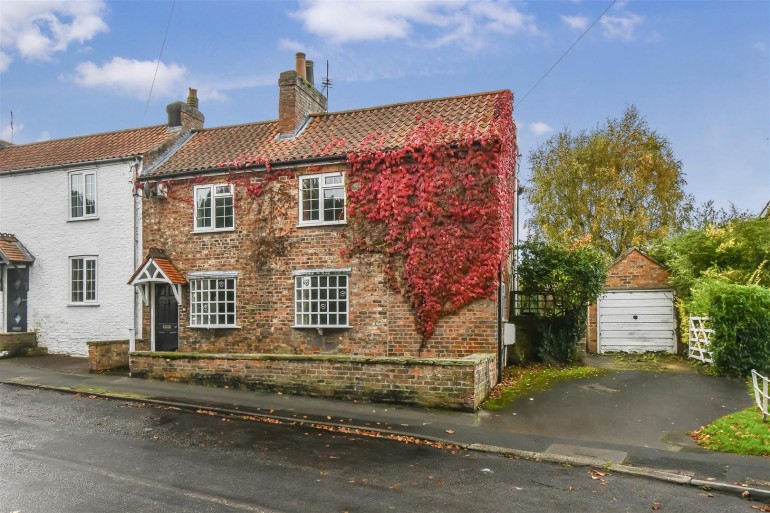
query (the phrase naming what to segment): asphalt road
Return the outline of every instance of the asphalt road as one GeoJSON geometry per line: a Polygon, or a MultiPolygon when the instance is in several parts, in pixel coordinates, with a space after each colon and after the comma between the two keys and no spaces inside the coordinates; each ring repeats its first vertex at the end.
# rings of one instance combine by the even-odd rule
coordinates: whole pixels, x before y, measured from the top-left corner
{"type": "Polygon", "coordinates": [[[751,512],[754,505],[737,497],[630,476],[601,475],[588,469],[510,459],[488,454],[419,445],[310,428],[215,416],[155,406],[0,385],[0,513],[99,512],[435,512],[602,512],[653,511],[656,504],[661,511],[751,512]]]}

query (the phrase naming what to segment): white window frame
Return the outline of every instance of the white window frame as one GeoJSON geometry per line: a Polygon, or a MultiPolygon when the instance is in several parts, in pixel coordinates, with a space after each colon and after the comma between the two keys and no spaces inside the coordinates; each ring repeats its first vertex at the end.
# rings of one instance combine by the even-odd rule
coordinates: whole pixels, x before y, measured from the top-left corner
{"type": "Polygon", "coordinates": [[[350,328],[350,268],[344,269],[317,269],[292,271],[294,295],[294,328],[313,328],[317,329],[328,328],[350,328]],[[329,323],[329,316],[337,316],[337,323],[329,323]],[[339,278],[344,278],[344,286],[339,285],[339,278]],[[340,304],[344,302],[344,310],[340,310],[340,304]],[[344,322],[339,321],[344,315],[344,322]],[[333,286],[332,279],[336,282],[333,286]]]}
{"type": "Polygon", "coordinates": [[[69,270],[68,274],[69,284],[68,288],[69,294],[69,304],[74,305],[98,305],[98,256],[73,256],[69,258],[69,270]],[[92,297],[89,298],[89,279],[87,265],[88,261],[93,263],[93,279],[90,280],[93,284],[92,289],[92,297]],[[82,267],[79,270],[82,274],[76,281],[74,276],[75,268],[75,262],[80,262],[82,267]],[[75,298],[74,295],[79,292],[72,287],[77,281],[81,288],[79,289],[80,299],[75,298]]]}
{"type": "Polygon", "coordinates": [[[188,281],[190,285],[189,308],[189,328],[221,329],[238,328],[237,319],[237,271],[221,271],[219,272],[204,272],[188,274],[188,281]],[[211,299],[212,292],[217,295],[221,292],[225,294],[225,298],[221,300],[217,298],[211,299]],[[225,306],[225,312],[219,312],[220,304],[225,306]],[[232,312],[227,311],[227,304],[232,304],[232,312]],[[227,298],[227,292],[232,292],[232,300],[227,298]],[[219,321],[220,314],[225,316],[224,322],[219,321]],[[232,322],[228,322],[228,315],[232,315],[232,322]],[[217,312],[211,313],[212,306],[216,308],[217,312]],[[211,315],[215,316],[214,322],[211,322],[211,315]],[[214,289],[210,288],[212,283],[216,284],[214,289]],[[200,294],[200,299],[196,298],[196,294],[200,294]],[[232,282],[231,288],[228,282],[232,282]],[[205,316],[208,318],[203,322],[205,316]]]}
{"type": "Polygon", "coordinates": [[[300,176],[298,182],[299,186],[298,199],[298,212],[299,226],[345,225],[347,221],[347,204],[344,173],[340,172],[332,172],[334,173],[313,174],[300,176]],[[318,220],[304,220],[303,207],[306,200],[303,187],[304,182],[318,178],[319,188],[318,220]],[[341,189],[342,189],[343,208],[342,211],[342,220],[326,221],[322,218],[324,218],[325,209],[323,203],[323,199],[324,191],[330,189],[341,189]],[[326,183],[327,179],[336,179],[341,178],[340,183],[326,183]]]}
{"type": "Polygon", "coordinates": [[[233,231],[235,228],[235,201],[233,184],[210,184],[208,185],[200,185],[194,186],[193,195],[193,232],[218,232],[233,231]],[[216,202],[217,198],[227,198],[231,198],[231,207],[232,226],[228,226],[216,228],[216,202]],[[210,191],[212,201],[208,211],[209,226],[198,227],[198,193],[203,190],[210,191]],[[228,193],[217,192],[218,188],[222,188],[227,187],[228,193]]]}
{"type": "Polygon", "coordinates": [[[98,206],[97,183],[96,171],[73,171],[68,174],[68,182],[67,186],[68,194],[68,219],[73,220],[77,220],[94,219],[98,217],[98,206]],[[83,203],[80,207],[83,212],[79,215],[75,215],[72,208],[77,208],[73,204],[73,180],[77,178],[80,183],[77,184],[80,189],[80,194],[82,194],[83,203]],[[93,212],[87,213],[87,202],[89,198],[87,187],[88,177],[91,177],[92,188],[91,195],[93,202],[93,212]]]}

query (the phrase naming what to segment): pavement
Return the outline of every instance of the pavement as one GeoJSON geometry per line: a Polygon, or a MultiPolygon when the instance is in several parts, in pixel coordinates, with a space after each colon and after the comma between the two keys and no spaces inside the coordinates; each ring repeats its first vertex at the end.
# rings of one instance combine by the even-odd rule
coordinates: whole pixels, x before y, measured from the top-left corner
{"type": "MultiPolygon", "coordinates": [[[[559,383],[546,391],[522,397],[501,411],[468,413],[396,405],[345,401],[130,378],[127,373],[89,374],[87,359],[56,355],[0,359],[0,383],[147,402],[194,410],[204,409],[222,414],[253,415],[276,421],[337,429],[362,429],[378,435],[405,436],[509,456],[573,465],[600,467],[614,472],[646,476],[667,481],[736,493],[749,492],[754,499],[770,500],[770,457],[745,456],[708,451],[697,446],[687,433],[724,415],[750,407],[753,403],[743,382],[699,374],[686,367],[654,370],[610,370],[600,377],[559,383]]],[[[611,367],[612,359],[592,357],[589,364],[611,367]]]]}

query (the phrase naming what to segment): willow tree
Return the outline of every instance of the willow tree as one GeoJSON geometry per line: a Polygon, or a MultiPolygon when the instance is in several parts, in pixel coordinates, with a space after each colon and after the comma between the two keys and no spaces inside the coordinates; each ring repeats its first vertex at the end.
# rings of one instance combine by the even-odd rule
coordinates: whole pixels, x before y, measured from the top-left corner
{"type": "Polygon", "coordinates": [[[566,130],[552,137],[529,154],[532,176],[527,193],[531,214],[529,226],[536,236],[551,242],[567,244],[577,240],[589,240],[589,244],[615,258],[629,247],[638,246],[667,235],[682,222],[682,214],[690,199],[683,191],[685,183],[681,162],[675,158],[668,141],[650,128],[635,106],[630,105],[620,119],[611,119],[589,131],[582,131],[575,135],[566,130]]]}

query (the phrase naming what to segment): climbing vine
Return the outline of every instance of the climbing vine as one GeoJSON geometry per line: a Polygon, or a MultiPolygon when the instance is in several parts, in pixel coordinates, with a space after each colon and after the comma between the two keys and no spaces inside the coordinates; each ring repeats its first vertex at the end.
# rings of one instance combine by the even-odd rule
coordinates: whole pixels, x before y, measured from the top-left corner
{"type": "Polygon", "coordinates": [[[347,192],[348,226],[345,252],[348,257],[367,252],[384,253],[388,257],[386,272],[391,286],[404,294],[415,312],[417,329],[426,340],[432,335],[439,319],[480,298],[494,298],[498,284],[498,273],[510,249],[512,233],[516,146],[510,94],[503,94],[496,103],[494,115],[485,125],[473,124],[452,125],[435,118],[426,119],[408,134],[404,146],[396,150],[383,151],[381,134],[375,133],[366,138],[359,150],[348,155],[347,192]]]}

